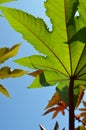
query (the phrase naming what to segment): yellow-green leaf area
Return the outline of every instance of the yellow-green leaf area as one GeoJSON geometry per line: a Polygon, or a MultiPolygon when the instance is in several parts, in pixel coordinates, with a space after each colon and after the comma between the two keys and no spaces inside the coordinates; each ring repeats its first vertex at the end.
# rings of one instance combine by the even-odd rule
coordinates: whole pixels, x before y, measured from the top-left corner
{"type": "Polygon", "coordinates": [[[74,129],[75,130],[86,130],[85,126],[80,126],[74,129]]]}
{"type": "MultiPolygon", "coordinates": [[[[47,57],[51,58],[52,61],[51,62],[55,61],[56,66],[59,68],[60,68],[61,72],[64,72],[66,74],[70,74],[70,59],[69,54],[68,45],[64,44],[67,40],[65,36],[64,32],[67,33],[64,30],[63,33],[59,34],[60,33],[58,29],[51,32],[50,33],[42,19],[38,18],[37,19],[31,15],[28,14],[22,11],[15,9],[5,8],[1,7],[1,9],[7,19],[12,27],[18,32],[20,32],[23,36],[23,38],[32,44],[35,48],[37,50],[41,53],[42,53],[48,56],[47,57]],[[55,37],[59,36],[58,37],[58,38],[55,37]],[[63,55],[61,54],[62,52],[63,54],[63,55]],[[35,26],[36,24],[36,28],[35,26]]],[[[65,29],[63,26],[63,30],[65,29]]]]}
{"type": "Polygon", "coordinates": [[[2,4],[6,2],[11,2],[16,0],[0,0],[0,4],[2,4]]]}
{"type": "Polygon", "coordinates": [[[5,96],[10,97],[10,96],[7,90],[5,89],[7,88],[2,87],[4,86],[0,84],[0,93],[4,94],[5,96]]]}
{"type": "Polygon", "coordinates": [[[4,67],[0,69],[0,79],[12,77],[13,78],[19,77],[27,73],[27,72],[23,70],[17,69],[12,70],[11,68],[6,66],[7,67],[4,67]]]}
{"type": "MultiPolygon", "coordinates": [[[[35,55],[28,57],[27,57],[14,61],[21,65],[34,69],[43,70],[43,73],[38,75],[37,76],[33,83],[31,87],[44,86],[54,85],[59,82],[59,86],[58,86],[60,90],[64,90],[65,88],[64,83],[67,87],[69,85],[69,81],[72,77],[76,78],[73,80],[75,80],[74,84],[75,86],[86,82],[86,67],[85,63],[86,59],[86,46],[84,42],[86,38],[85,36],[83,41],[82,39],[84,35],[79,36],[81,33],[86,31],[86,20],[84,16],[84,13],[82,15],[81,11],[83,6],[83,0],[79,2],[79,0],[65,0],[67,1],[59,0],[48,0],[45,2],[46,12],[46,13],[50,18],[52,25],[52,31],[49,31],[46,26],[46,25],[42,19],[33,17],[32,15],[28,14],[27,13],[17,9],[13,9],[4,7],[0,7],[4,15],[10,24],[16,31],[21,33],[24,39],[26,40],[33,45],[36,50],[43,55],[35,55]],[[75,17],[76,11],[79,11],[80,15],[79,14],[79,19],[78,21],[76,16],[75,17]],[[84,18],[83,24],[79,26],[78,22],[80,22],[80,18],[81,20],[84,18]],[[46,71],[51,71],[51,75],[49,72],[46,71]],[[76,38],[76,39],[73,38],[77,37],[76,38]]],[[[83,12],[84,12],[84,8],[85,9],[84,7],[83,12]]],[[[84,6],[85,7],[85,3],[84,6]]]]}
{"type": "Polygon", "coordinates": [[[0,48],[0,63],[3,63],[10,58],[14,56],[18,53],[19,48],[21,44],[17,44],[15,45],[11,48],[10,49],[6,47],[2,48],[0,48]]]}

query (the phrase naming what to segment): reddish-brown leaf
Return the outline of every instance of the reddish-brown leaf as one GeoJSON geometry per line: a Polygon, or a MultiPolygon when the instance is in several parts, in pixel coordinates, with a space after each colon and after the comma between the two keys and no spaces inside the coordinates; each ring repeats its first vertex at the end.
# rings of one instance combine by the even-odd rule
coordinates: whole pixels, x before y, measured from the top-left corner
{"type": "Polygon", "coordinates": [[[86,102],[85,101],[81,102],[83,103],[84,107],[86,107],[86,102]]]}
{"type": "Polygon", "coordinates": [[[61,100],[61,99],[58,93],[56,92],[52,97],[47,106],[45,109],[46,109],[55,105],[59,104],[61,100]]]}
{"type": "Polygon", "coordinates": [[[62,111],[63,108],[60,106],[59,107],[58,106],[56,110],[53,114],[52,119],[54,119],[57,115],[58,113],[62,111]]]}
{"type": "Polygon", "coordinates": [[[52,119],[54,119],[60,111],[61,113],[62,111],[63,116],[64,114],[64,109],[67,107],[65,103],[64,102],[60,102],[58,106],[57,104],[57,107],[53,107],[47,110],[43,115],[45,115],[51,112],[55,111],[53,114],[52,119]]]}
{"type": "Polygon", "coordinates": [[[83,117],[82,121],[85,125],[86,123],[86,115],[85,117],[83,117]]]}
{"type": "Polygon", "coordinates": [[[32,76],[35,77],[43,72],[42,70],[38,70],[30,73],[27,74],[32,76]]]}
{"type": "Polygon", "coordinates": [[[82,99],[84,95],[84,90],[80,85],[80,90],[77,101],[76,105],[76,109],[78,107],[81,102],[82,99]]]}
{"type": "Polygon", "coordinates": [[[86,108],[81,108],[78,110],[82,111],[86,111],[86,108]]]}
{"type": "Polygon", "coordinates": [[[44,112],[46,113],[42,114],[45,115],[49,113],[57,110],[57,107],[53,107],[51,108],[44,112]]]}
{"type": "Polygon", "coordinates": [[[86,117],[86,112],[82,112],[81,114],[80,112],[80,117],[86,117]]]}

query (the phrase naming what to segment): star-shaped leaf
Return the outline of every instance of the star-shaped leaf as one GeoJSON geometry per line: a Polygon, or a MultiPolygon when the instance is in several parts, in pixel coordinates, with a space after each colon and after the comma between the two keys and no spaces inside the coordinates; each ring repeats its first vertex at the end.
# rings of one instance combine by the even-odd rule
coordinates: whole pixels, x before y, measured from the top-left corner
{"type": "Polygon", "coordinates": [[[69,84],[71,77],[73,77],[74,83],[74,87],[75,87],[81,84],[85,85],[86,83],[86,43],[85,45],[86,39],[86,19],[85,15],[86,3],[84,0],[47,0],[44,5],[45,5],[46,11],[47,16],[49,16],[51,20],[52,26],[52,31],[49,31],[45,24],[41,18],[36,18],[31,15],[30,15],[25,12],[15,9],[8,8],[4,7],[0,7],[4,15],[9,22],[10,24],[16,31],[21,33],[24,39],[31,43],[37,51],[42,54],[37,55],[33,55],[29,57],[25,57],[17,60],[15,62],[24,66],[31,68],[35,70],[39,70],[38,69],[43,71],[44,72],[38,75],[37,75],[30,88],[35,88],[45,86],[52,86],[58,83],[59,83],[59,87],[58,88],[62,87],[69,86],[69,84]],[[77,17],[77,11],[79,15],[77,17]],[[65,84],[64,86],[62,85],[65,84]]]}

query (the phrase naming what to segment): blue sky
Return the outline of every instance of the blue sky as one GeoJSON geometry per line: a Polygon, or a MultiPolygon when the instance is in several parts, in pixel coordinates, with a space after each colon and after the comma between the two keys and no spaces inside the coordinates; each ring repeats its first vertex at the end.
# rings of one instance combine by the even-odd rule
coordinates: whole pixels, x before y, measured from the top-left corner
{"type": "MultiPolygon", "coordinates": [[[[56,121],[59,121],[60,125],[60,130],[65,126],[67,126],[68,117],[67,116],[63,117],[60,113],[53,121],[51,118],[52,114],[51,114],[44,116],[40,116],[43,114],[45,106],[47,105],[49,99],[51,98],[55,91],[55,87],[44,88],[40,89],[27,89],[27,86],[32,82],[33,78],[25,75],[25,76],[19,78],[13,79],[12,78],[1,80],[1,83],[6,87],[10,94],[12,98],[10,99],[9,99],[1,94],[0,95],[0,129],[3,130],[39,130],[39,124],[42,124],[48,130],[53,130],[54,125],[56,121]]],[[[13,68],[17,68],[28,69],[18,65],[11,61],[13,61],[13,60],[21,57],[30,55],[36,53],[37,53],[33,47],[24,40],[22,38],[21,34],[18,33],[13,30],[5,19],[6,18],[0,18],[0,47],[8,46],[10,47],[15,44],[18,43],[22,42],[22,44],[17,55],[3,64],[4,65],[8,65],[13,68]]],[[[49,20],[46,16],[45,14],[45,10],[43,6],[43,0],[30,0],[32,1],[26,0],[19,0],[16,2],[6,3],[5,5],[7,6],[16,8],[21,9],[35,16],[36,17],[42,17],[50,26],[49,20]]]]}

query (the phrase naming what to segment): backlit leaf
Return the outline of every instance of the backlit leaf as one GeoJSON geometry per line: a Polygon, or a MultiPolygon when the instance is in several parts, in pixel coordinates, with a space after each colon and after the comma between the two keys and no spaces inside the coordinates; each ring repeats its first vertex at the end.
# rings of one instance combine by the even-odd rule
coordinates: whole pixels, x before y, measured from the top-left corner
{"type": "Polygon", "coordinates": [[[84,107],[86,107],[86,102],[84,100],[83,103],[84,107]]]}
{"type": "MultiPolygon", "coordinates": [[[[80,115],[80,117],[86,117],[86,112],[82,112],[80,115]]],[[[86,108],[82,108],[84,109],[80,109],[78,110],[85,111],[86,111],[86,108]]]]}
{"type": "Polygon", "coordinates": [[[5,89],[7,88],[2,87],[4,86],[0,84],[0,93],[4,94],[5,96],[10,97],[10,96],[7,90],[5,89]]]}
{"type": "Polygon", "coordinates": [[[7,2],[11,2],[16,0],[0,0],[0,4],[7,2]]]}
{"type": "Polygon", "coordinates": [[[64,116],[64,111],[67,106],[66,105],[64,102],[60,102],[56,107],[49,108],[48,111],[47,109],[43,115],[45,115],[49,113],[54,111],[52,118],[53,119],[56,117],[59,112],[63,112],[62,113],[64,116]]]}
{"type": "Polygon", "coordinates": [[[86,115],[85,117],[83,117],[82,121],[86,126],[86,115]]]}
{"type": "Polygon", "coordinates": [[[66,85],[62,90],[58,89],[58,86],[56,89],[57,92],[61,98],[62,102],[63,100],[68,106],[68,94],[69,92],[68,91],[69,89],[66,85]]]}
{"type": "Polygon", "coordinates": [[[76,109],[78,107],[81,102],[82,99],[84,95],[84,90],[81,86],[80,90],[77,101],[76,105],[76,109]]]}
{"type": "Polygon", "coordinates": [[[86,111],[86,108],[79,108],[80,111],[86,111]]]}
{"type": "Polygon", "coordinates": [[[75,130],[86,130],[85,126],[80,126],[74,129],[75,130]]]}
{"type": "Polygon", "coordinates": [[[61,100],[59,94],[56,92],[52,97],[47,106],[46,109],[55,105],[59,104],[61,100]]]}
{"type": "Polygon", "coordinates": [[[21,44],[17,44],[15,45],[11,48],[10,49],[5,47],[4,48],[0,48],[0,63],[2,63],[9,59],[10,58],[16,55],[18,51],[21,44]]]}
{"type": "MultiPolygon", "coordinates": [[[[65,101],[68,106],[68,96],[69,84],[72,76],[74,79],[74,91],[78,92],[75,96],[77,96],[79,90],[79,86],[76,91],[75,88],[81,84],[86,85],[86,43],[85,45],[86,39],[86,19],[85,15],[86,9],[86,2],[83,1],[85,0],[64,0],[66,1],[60,0],[47,0],[44,5],[45,5],[46,9],[46,15],[50,17],[52,25],[52,31],[49,31],[44,22],[41,18],[36,18],[31,15],[17,9],[13,9],[4,7],[0,7],[4,15],[10,24],[16,31],[21,33],[24,39],[31,43],[37,51],[42,54],[25,57],[15,61],[17,63],[23,66],[29,67],[30,68],[34,70],[43,70],[43,73],[39,73],[35,78],[35,79],[31,85],[30,88],[35,88],[45,86],[50,86],[57,85],[57,83],[59,83],[57,87],[58,88],[58,92],[63,101],[65,101]],[[79,14],[77,18],[76,14],[77,10],[79,14]],[[62,91],[62,95],[60,94],[62,91]]],[[[85,86],[84,86],[85,90],[86,88],[85,86]]]]}
{"type": "Polygon", "coordinates": [[[12,70],[11,68],[6,66],[6,67],[1,68],[0,71],[0,79],[7,78],[11,77],[14,78],[21,76],[27,73],[27,72],[23,70],[17,69],[12,70]]]}
{"type": "Polygon", "coordinates": [[[44,71],[40,70],[36,70],[38,71],[35,71],[27,74],[33,76],[34,77],[38,77],[36,76],[40,74],[44,71]]]}

